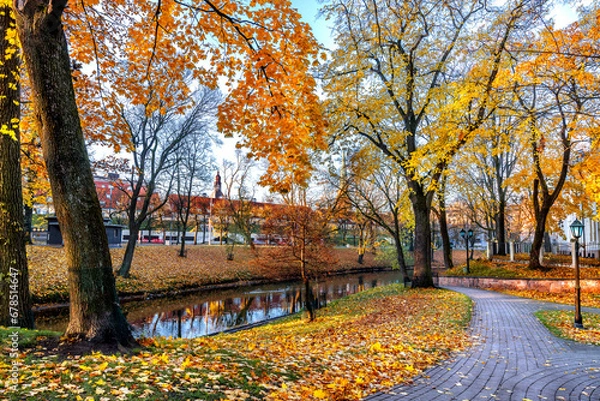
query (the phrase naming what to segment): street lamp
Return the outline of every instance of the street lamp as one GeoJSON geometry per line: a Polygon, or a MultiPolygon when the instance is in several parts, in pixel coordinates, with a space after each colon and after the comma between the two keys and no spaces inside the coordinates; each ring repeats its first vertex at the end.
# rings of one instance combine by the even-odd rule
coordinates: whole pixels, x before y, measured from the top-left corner
{"type": "Polygon", "coordinates": [[[466,232],[463,228],[460,232],[460,236],[465,240],[466,248],[466,266],[464,269],[464,273],[468,274],[470,273],[469,264],[469,239],[473,237],[473,231],[474,230],[470,229],[466,232]]]}
{"type": "Polygon", "coordinates": [[[577,218],[570,226],[571,234],[575,241],[575,253],[574,257],[575,265],[575,310],[574,327],[581,329],[583,329],[582,317],[581,312],[581,302],[580,295],[581,291],[580,286],[580,279],[579,256],[578,254],[579,250],[579,239],[583,233],[584,226],[577,218]]]}

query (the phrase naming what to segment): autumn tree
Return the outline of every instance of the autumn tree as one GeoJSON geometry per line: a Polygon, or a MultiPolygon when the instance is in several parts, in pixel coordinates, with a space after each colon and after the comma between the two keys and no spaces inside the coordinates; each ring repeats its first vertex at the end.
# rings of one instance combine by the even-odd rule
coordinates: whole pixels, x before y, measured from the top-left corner
{"type": "Polygon", "coordinates": [[[19,56],[16,41],[15,22],[10,7],[5,3],[0,6],[0,53],[3,57],[0,61],[0,294],[0,326],[29,328],[33,328],[34,324],[29,288],[29,279],[23,213],[23,204],[20,162],[20,137],[19,122],[20,112],[19,95],[20,91],[19,76],[19,56]]]}
{"type": "Polygon", "coordinates": [[[190,218],[194,211],[194,200],[202,189],[210,179],[209,171],[214,159],[211,154],[212,139],[208,132],[209,126],[205,126],[205,132],[199,130],[193,134],[184,139],[177,160],[175,167],[172,172],[175,176],[175,192],[171,198],[171,209],[177,216],[179,222],[181,241],[179,254],[180,258],[185,256],[186,234],[190,222],[190,218]]]}
{"type": "Polygon", "coordinates": [[[381,154],[397,164],[407,184],[415,223],[414,234],[414,287],[433,286],[431,263],[431,208],[442,174],[456,153],[473,137],[494,108],[493,98],[497,77],[505,59],[505,46],[526,8],[522,1],[505,3],[502,10],[486,7],[486,3],[478,0],[434,2],[425,0],[380,3],[349,0],[336,0],[325,6],[325,14],[334,20],[334,39],[338,45],[323,71],[328,96],[327,107],[334,139],[349,137],[363,138],[381,154]]]}
{"type": "MultiPolygon", "coordinates": [[[[600,204],[600,157],[599,159],[600,134],[597,129],[600,125],[596,125],[588,127],[588,146],[585,153],[587,157],[575,166],[576,172],[583,184],[587,197],[597,204],[600,204]]],[[[588,59],[597,56],[600,52],[600,8],[596,7],[581,15],[581,18],[578,23],[581,33],[578,37],[577,49],[576,50],[577,54],[588,59]]],[[[595,214],[595,218],[600,218],[600,208],[596,207],[595,214]]]]}
{"type": "Polygon", "coordinates": [[[61,20],[67,1],[14,1],[13,8],[17,23],[17,29],[30,82],[37,130],[41,138],[44,158],[51,184],[54,205],[64,240],[70,291],[70,319],[65,335],[72,339],[103,343],[119,344],[128,348],[135,343],[119,305],[106,235],[80,122],[72,84],[71,67],[66,38],[61,20]]]}
{"type": "Polygon", "coordinates": [[[171,106],[185,98],[189,89],[182,78],[189,73],[198,84],[215,88],[218,80],[228,97],[219,108],[219,129],[226,135],[238,137],[253,157],[266,159],[270,162],[263,177],[264,183],[285,187],[288,177],[306,181],[311,173],[305,152],[310,148],[324,148],[323,127],[319,100],[315,92],[316,83],[311,71],[319,56],[317,43],[310,32],[310,28],[288,1],[213,1],[165,0],[158,2],[128,2],[121,0],[106,2],[93,1],[72,3],[69,18],[71,38],[74,42],[73,54],[76,59],[96,66],[92,73],[83,74],[77,83],[80,91],[86,95],[85,109],[97,110],[95,114],[85,112],[86,126],[91,127],[89,134],[99,141],[121,147],[129,146],[113,119],[118,99],[128,99],[134,105],[142,105],[151,93],[171,106]]]}
{"type": "Polygon", "coordinates": [[[388,160],[381,160],[378,154],[368,148],[364,148],[351,155],[346,173],[340,177],[339,187],[344,197],[362,217],[382,228],[385,233],[390,236],[395,252],[397,264],[401,272],[405,283],[411,281],[411,277],[409,277],[403,248],[405,231],[413,222],[409,212],[410,208],[406,183],[402,175],[398,173],[398,165],[388,160]]]}
{"type": "Polygon", "coordinates": [[[133,162],[132,171],[120,189],[129,199],[127,211],[129,231],[130,235],[121,266],[118,272],[119,276],[128,277],[130,272],[139,231],[142,224],[147,217],[155,213],[166,204],[172,191],[175,179],[181,175],[173,174],[172,169],[176,169],[182,161],[179,154],[191,150],[184,148],[187,140],[200,144],[202,140],[200,136],[207,135],[207,123],[213,117],[220,100],[217,93],[208,89],[201,89],[187,100],[171,107],[163,99],[157,99],[153,93],[142,106],[127,107],[122,103],[120,116],[132,144],[130,149],[133,162]],[[158,195],[159,185],[161,201],[153,204],[151,200],[158,195]],[[181,114],[182,109],[189,109],[186,114],[181,114]]]}
{"type": "Polygon", "coordinates": [[[446,201],[447,175],[442,175],[440,178],[440,184],[437,193],[437,208],[433,208],[433,213],[437,216],[440,230],[440,235],[442,239],[442,248],[444,264],[444,268],[453,268],[452,248],[450,239],[447,214],[446,201]]]}
{"type": "MultiPolygon", "coordinates": [[[[175,156],[176,165],[167,173],[173,176],[175,193],[170,197],[170,210],[176,214],[179,223],[180,235],[182,239],[179,256],[185,257],[185,237],[190,221],[190,217],[194,214],[196,206],[194,200],[210,179],[209,171],[214,161],[212,155],[212,145],[216,139],[211,132],[212,119],[217,115],[210,113],[210,107],[206,107],[202,117],[199,113],[199,119],[187,119],[187,123],[196,125],[195,129],[187,136],[183,140],[180,148],[175,156]]],[[[208,88],[204,88],[202,98],[207,98],[206,103],[213,103],[215,107],[219,101],[219,94],[211,92],[208,88]]]]}
{"type": "Polygon", "coordinates": [[[497,251],[501,256],[506,254],[507,233],[506,222],[506,208],[513,195],[521,191],[516,181],[510,179],[515,172],[524,152],[519,140],[517,127],[519,119],[509,111],[502,114],[498,112],[491,116],[483,126],[479,136],[466,146],[456,159],[449,172],[451,183],[456,192],[461,193],[460,197],[469,207],[470,220],[487,234],[488,241],[497,240],[497,251]]]}
{"type": "MultiPolygon", "coordinates": [[[[317,52],[317,46],[307,25],[300,22],[298,13],[290,8],[289,2],[226,2],[218,5],[210,1],[111,2],[85,1],[69,3],[69,14],[64,13],[68,0],[15,0],[12,5],[16,15],[19,36],[31,82],[35,113],[51,184],[54,204],[65,243],[70,285],[71,313],[67,336],[131,346],[133,341],[117,300],[108,246],[90,167],[74,92],[70,56],[64,29],[66,24],[74,60],[94,66],[90,77],[79,67],[74,71],[86,126],[89,134],[116,147],[127,143],[119,133],[122,127],[114,125],[112,101],[129,97],[135,106],[143,105],[151,92],[163,99],[171,83],[176,82],[184,88],[183,74],[191,70],[199,82],[215,88],[218,76],[224,76],[232,90],[220,113],[223,131],[230,133],[240,132],[250,137],[261,134],[267,149],[279,149],[290,135],[305,141],[292,142],[277,159],[285,160],[303,154],[307,144],[322,145],[322,123],[313,78],[307,74],[317,52]],[[154,69],[157,60],[162,62],[161,69],[154,69]],[[127,90],[139,95],[125,97],[127,90]],[[110,94],[111,90],[125,93],[110,94]]],[[[283,162],[273,168],[287,168],[283,162]]]]}
{"type": "MultiPolygon", "coordinates": [[[[210,208],[210,221],[211,231],[209,241],[210,244],[214,238],[216,230],[218,234],[219,245],[222,245],[228,241],[228,237],[231,224],[231,212],[226,199],[220,198],[213,199],[210,208]]],[[[229,259],[233,257],[233,255],[228,255],[229,259]]]]}
{"type": "Polygon", "coordinates": [[[282,195],[284,201],[284,205],[268,208],[267,217],[261,230],[268,235],[276,235],[284,240],[284,244],[273,248],[269,254],[270,263],[279,263],[283,262],[296,264],[304,285],[305,306],[311,322],[316,318],[315,301],[311,283],[318,274],[318,268],[333,262],[333,257],[330,251],[331,245],[330,237],[335,230],[330,224],[334,217],[339,203],[339,197],[327,198],[322,196],[318,202],[311,197],[307,187],[300,185],[292,185],[289,191],[282,195]]]}
{"type": "Polygon", "coordinates": [[[540,53],[527,57],[530,53],[521,53],[521,61],[516,67],[514,95],[518,101],[523,118],[520,128],[525,134],[525,140],[529,150],[532,188],[531,196],[535,221],[535,229],[529,261],[529,268],[536,269],[543,268],[540,258],[550,210],[558,199],[568,177],[571,157],[574,149],[583,144],[591,126],[597,125],[597,106],[595,100],[598,93],[596,84],[595,60],[573,54],[571,47],[580,34],[576,24],[559,31],[549,29],[541,33],[539,37],[533,44],[540,53]]]}

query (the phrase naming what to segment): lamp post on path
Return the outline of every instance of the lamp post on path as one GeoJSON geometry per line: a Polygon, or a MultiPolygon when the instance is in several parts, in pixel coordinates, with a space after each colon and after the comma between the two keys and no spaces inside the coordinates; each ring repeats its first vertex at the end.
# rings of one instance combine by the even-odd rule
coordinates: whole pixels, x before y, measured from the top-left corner
{"type": "Polygon", "coordinates": [[[469,258],[469,241],[473,236],[473,230],[469,229],[467,233],[463,228],[460,232],[460,234],[461,238],[465,239],[466,249],[466,266],[464,269],[464,273],[468,274],[470,273],[469,258]]]}
{"type": "Polygon", "coordinates": [[[579,248],[579,238],[582,236],[584,227],[582,223],[577,219],[570,225],[571,234],[575,240],[574,254],[575,280],[575,310],[574,327],[580,329],[584,328],[582,321],[580,293],[581,295],[580,282],[580,278],[579,255],[578,256],[579,248]]]}

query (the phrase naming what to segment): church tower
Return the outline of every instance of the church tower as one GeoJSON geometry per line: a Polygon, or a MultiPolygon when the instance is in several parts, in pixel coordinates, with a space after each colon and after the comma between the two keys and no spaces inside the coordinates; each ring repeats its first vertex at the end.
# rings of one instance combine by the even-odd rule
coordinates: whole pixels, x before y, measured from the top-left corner
{"type": "Polygon", "coordinates": [[[218,171],[217,172],[214,184],[214,189],[211,195],[211,198],[222,198],[223,196],[221,182],[221,177],[218,171]]]}

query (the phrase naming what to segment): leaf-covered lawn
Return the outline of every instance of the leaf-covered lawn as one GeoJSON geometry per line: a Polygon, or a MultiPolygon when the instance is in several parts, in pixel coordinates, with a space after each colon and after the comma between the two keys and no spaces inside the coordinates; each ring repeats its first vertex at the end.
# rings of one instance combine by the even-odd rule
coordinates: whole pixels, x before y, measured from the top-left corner
{"type": "MultiPolygon", "coordinates": [[[[569,305],[570,304],[574,305],[575,296],[573,291],[565,293],[551,293],[533,290],[495,290],[497,291],[516,296],[544,301],[552,302],[569,305]]],[[[581,305],[589,307],[600,308],[600,294],[585,293],[581,293],[581,305]]]]}
{"type": "MultiPolygon", "coordinates": [[[[492,262],[483,260],[474,260],[470,262],[470,267],[468,276],[506,278],[552,279],[552,278],[565,279],[574,279],[574,269],[569,266],[551,266],[546,270],[536,270],[528,269],[526,264],[496,262],[492,262]]],[[[586,267],[581,269],[580,275],[581,279],[595,279],[600,278],[600,267],[586,267]]],[[[467,275],[463,271],[464,265],[460,265],[448,270],[444,274],[450,276],[463,276],[467,275]]]]}
{"type": "Polygon", "coordinates": [[[582,319],[585,330],[574,328],[574,311],[540,311],[535,314],[550,331],[559,337],[583,343],[596,345],[600,346],[600,314],[582,313],[582,319]]]}
{"type": "MultiPolygon", "coordinates": [[[[246,247],[236,247],[234,261],[228,261],[225,246],[187,246],[187,257],[178,257],[179,246],[140,246],[135,251],[131,276],[128,280],[117,276],[117,289],[121,295],[141,293],[158,293],[215,284],[247,280],[275,280],[299,274],[299,269],[295,265],[277,264],[276,268],[261,261],[260,255],[269,248],[257,247],[258,257],[246,247]]],[[[66,262],[63,248],[40,246],[31,246],[27,248],[29,266],[31,294],[35,303],[68,302],[68,286],[66,262]]],[[[365,255],[364,265],[358,265],[356,249],[339,248],[334,250],[335,261],[323,269],[323,273],[331,272],[359,267],[383,267],[387,263],[376,260],[372,254],[365,255]]],[[[120,266],[125,248],[111,249],[113,268],[120,266]]]]}
{"type": "MultiPolygon", "coordinates": [[[[10,390],[8,380],[0,384],[0,388],[15,399],[42,400],[196,400],[319,400],[356,400],[399,383],[408,381],[424,369],[448,357],[450,353],[464,349],[470,343],[465,328],[470,319],[471,301],[463,295],[443,290],[407,290],[395,285],[366,291],[335,302],[320,310],[316,322],[308,323],[299,314],[274,323],[246,331],[190,340],[158,339],[143,339],[144,349],[130,355],[108,355],[96,354],[59,361],[53,356],[41,358],[33,350],[20,355],[25,364],[20,371],[20,384],[16,393],[10,390]]],[[[0,369],[8,369],[11,362],[3,352],[0,369]]]]}

